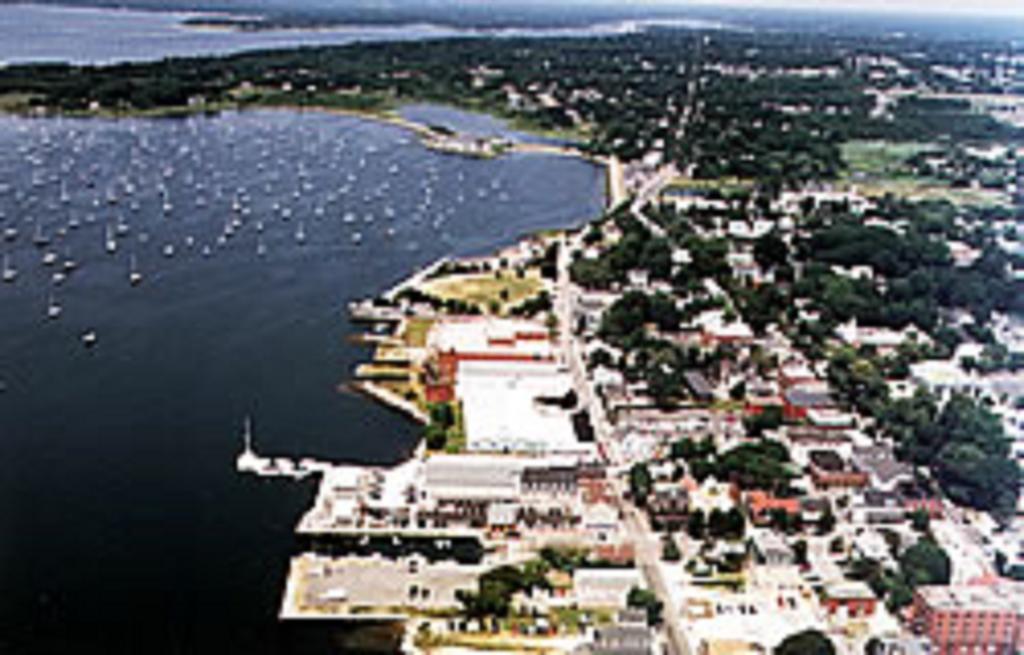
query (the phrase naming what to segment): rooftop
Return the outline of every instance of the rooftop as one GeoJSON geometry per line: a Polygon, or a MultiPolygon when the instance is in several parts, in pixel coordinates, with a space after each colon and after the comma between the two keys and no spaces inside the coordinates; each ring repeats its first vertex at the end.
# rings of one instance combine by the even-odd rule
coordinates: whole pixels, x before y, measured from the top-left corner
{"type": "Polygon", "coordinates": [[[547,330],[542,324],[533,321],[490,317],[458,317],[438,321],[431,330],[428,336],[428,346],[443,352],[453,351],[462,354],[516,355],[546,359],[553,357],[554,349],[547,330]]]}
{"type": "Polygon", "coordinates": [[[923,601],[932,609],[986,611],[1008,611],[1020,614],[1024,613],[1024,584],[1018,583],[1003,583],[1005,584],[983,585],[929,586],[919,587],[917,591],[923,601]]]}
{"type": "Polygon", "coordinates": [[[520,452],[575,452],[581,449],[572,424],[570,413],[556,406],[536,402],[539,397],[563,397],[571,387],[571,378],[552,363],[471,361],[460,364],[456,394],[462,402],[464,422],[468,448],[473,451],[520,452]]]}

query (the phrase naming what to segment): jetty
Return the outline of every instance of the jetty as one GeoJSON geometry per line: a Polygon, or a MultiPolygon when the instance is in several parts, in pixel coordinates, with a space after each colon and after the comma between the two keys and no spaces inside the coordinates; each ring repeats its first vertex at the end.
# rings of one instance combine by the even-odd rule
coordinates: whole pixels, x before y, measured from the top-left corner
{"type": "Polygon", "coordinates": [[[252,441],[251,422],[247,417],[245,424],[245,430],[243,436],[243,449],[236,459],[236,471],[243,474],[250,474],[262,477],[281,477],[296,480],[301,480],[314,475],[321,475],[330,470],[331,464],[310,458],[304,458],[297,460],[285,457],[272,457],[260,456],[255,452],[252,441]]]}

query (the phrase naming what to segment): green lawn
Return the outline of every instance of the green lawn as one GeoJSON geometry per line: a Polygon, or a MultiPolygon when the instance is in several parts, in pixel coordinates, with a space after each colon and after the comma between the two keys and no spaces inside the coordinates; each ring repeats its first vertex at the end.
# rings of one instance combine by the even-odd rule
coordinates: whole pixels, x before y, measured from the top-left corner
{"type": "Polygon", "coordinates": [[[848,167],[850,176],[888,177],[908,174],[905,165],[907,159],[932,147],[930,143],[911,142],[858,141],[850,141],[842,145],[841,154],[848,167]]]}
{"type": "Polygon", "coordinates": [[[445,299],[459,300],[473,304],[488,312],[493,305],[498,306],[501,313],[527,299],[537,295],[543,288],[543,282],[536,272],[531,271],[521,278],[513,272],[503,271],[497,276],[492,273],[486,274],[456,275],[433,279],[423,284],[423,292],[445,299]]]}
{"type": "Polygon", "coordinates": [[[842,145],[842,156],[848,167],[840,179],[841,184],[856,185],[863,194],[870,197],[878,197],[890,194],[898,197],[921,200],[945,200],[958,205],[991,206],[1011,204],[1007,194],[997,191],[954,188],[942,181],[929,177],[916,176],[904,165],[907,159],[932,147],[929,143],[915,142],[850,141],[842,145]]]}

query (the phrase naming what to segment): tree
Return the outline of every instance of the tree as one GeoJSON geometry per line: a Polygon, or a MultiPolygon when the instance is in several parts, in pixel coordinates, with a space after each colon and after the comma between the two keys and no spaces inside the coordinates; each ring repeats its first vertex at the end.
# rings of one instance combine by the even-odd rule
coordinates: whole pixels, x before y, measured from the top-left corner
{"type": "Polygon", "coordinates": [[[627,606],[631,608],[643,609],[646,613],[648,625],[652,626],[656,626],[660,624],[662,619],[663,603],[659,600],[654,592],[634,586],[629,592],[627,598],[627,606]]]}
{"type": "Polygon", "coordinates": [[[686,530],[689,537],[695,540],[700,540],[704,538],[706,529],[706,523],[704,511],[700,509],[695,509],[688,514],[686,530]]]}
{"type": "Polygon", "coordinates": [[[441,428],[446,429],[450,427],[454,424],[454,413],[449,403],[431,403],[429,406],[429,414],[431,423],[439,425],[441,428]]]}
{"type": "Polygon", "coordinates": [[[884,645],[878,637],[871,637],[866,643],[864,649],[864,655],[884,655],[884,645]]]}
{"type": "Polygon", "coordinates": [[[783,419],[782,408],[779,406],[768,406],[763,408],[760,412],[752,416],[744,417],[743,423],[748,435],[754,437],[761,437],[766,430],[773,430],[777,429],[782,425],[783,419]]]}
{"type": "Polygon", "coordinates": [[[918,465],[930,466],[946,494],[956,503],[989,512],[1003,523],[1013,516],[1022,472],[1010,456],[1009,443],[1000,421],[989,409],[974,398],[961,394],[954,394],[940,409],[934,397],[926,393],[919,393],[911,398],[898,400],[888,404],[878,416],[883,433],[897,441],[897,455],[918,465]]]}
{"type": "Polygon", "coordinates": [[[745,533],[745,519],[742,513],[734,507],[729,510],[724,512],[718,509],[713,509],[708,518],[708,531],[710,535],[716,538],[722,538],[732,540],[742,539],[745,533]]]}
{"type": "Polygon", "coordinates": [[[808,545],[806,541],[801,538],[792,544],[792,548],[794,555],[794,560],[797,565],[802,566],[808,565],[808,545]]]}
{"type": "Polygon", "coordinates": [[[784,240],[774,231],[756,239],[753,250],[753,254],[756,262],[763,268],[770,268],[782,265],[786,263],[789,255],[789,248],[784,240]]]}
{"type": "Polygon", "coordinates": [[[817,630],[812,629],[791,635],[782,641],[773,651],[773,655],[835,655],[836,651],[832,642],[825,634],[817,630]]]}
{"type": "Polygon", "coordinates": [[[731,399],[735,401],[741,401],[746,397],[747,391],[746,380],[741,380],[731,387],[729,393],[731,399]]]}
{"type": "Polygon", "coordinates": [[[678,562],[681,558],[681,554],[674,538],[669,533],[663,537],[662,550],[662,559],[667,562],[678,562]]]}
{"type": "Polygon", "coordinates": [[[919,532],[924,533],[928,532],[930,524],[930,517],[927,511],[919,508],[910,513],[910,518],[913,529],[919,532]]]}
{"type": "Polygon", "coordinates": [[[424,436],[428,449],[433,450],[440,450],[444,448],[447,442],[447,430],[435,423],[431,423],[424,428],[424,436]]]}
{"type": "Polygon", "coordinates": [[[636,463],[631,468],[629,474],[629,482],[631,494],[635,502],[640,506],[644,506],[653,486],[653,479],[649,469],[645,463],[636,463]]]}
{"type": "Polygon", "coordinates": [[[831,506],[831,504],[828,504],[818,520],[817,528],[819,535],[826,535],[832,532],[836,523],[836,518],[831,506]]]}
{"type": "Polygon", "coordinates": [[[947,553],[935,542],[929,538],[922,538],[913,546],[907,549],[899,558],[900,569],[910,587],[915,588],[922,585],[943,585],[948,584],[951,576],[951,561],[947,553]]]}

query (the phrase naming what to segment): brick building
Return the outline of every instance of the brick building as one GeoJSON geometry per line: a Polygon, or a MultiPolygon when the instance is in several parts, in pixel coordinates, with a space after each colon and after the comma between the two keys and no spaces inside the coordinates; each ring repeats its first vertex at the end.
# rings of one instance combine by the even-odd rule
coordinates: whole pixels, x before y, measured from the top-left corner
{"type": "Polygon", "coordinates": [[[913,625],[916,632],[928,638],[932,646],[932,655],[1016,655],[1024,650],[1024,584],[992,580],[982,584],[949,586],[923,586],[916,591],[912,609],[913,625]]]}

